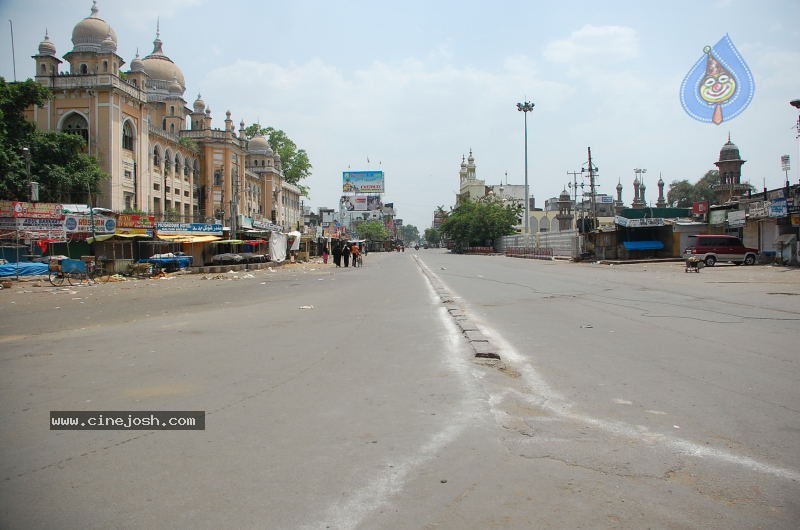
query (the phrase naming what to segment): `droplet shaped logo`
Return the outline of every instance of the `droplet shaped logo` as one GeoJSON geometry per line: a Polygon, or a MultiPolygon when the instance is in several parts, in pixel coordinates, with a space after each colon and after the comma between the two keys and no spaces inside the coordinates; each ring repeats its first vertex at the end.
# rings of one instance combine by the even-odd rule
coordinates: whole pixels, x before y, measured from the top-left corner
{"type": "Polygon", "coordinates": [[[703,54],[688,72],[681,86],[680,97],[682,105],[688,115],[699,121],[718,125],[739,115],[752,101],[755,85],[749,68],[727,34],[713,46],[706,46],[703,50],[703,54]]]}

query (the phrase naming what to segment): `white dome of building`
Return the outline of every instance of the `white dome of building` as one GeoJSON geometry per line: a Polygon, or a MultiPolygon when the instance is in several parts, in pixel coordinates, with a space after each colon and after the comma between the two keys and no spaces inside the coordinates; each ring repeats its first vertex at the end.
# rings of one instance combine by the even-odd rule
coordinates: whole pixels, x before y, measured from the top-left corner
{"type": "Polygon", "coordinates": [[[116,51],[117,39],[116,34],[109,24],[105,21],[97,16],[98,10],[95,0],[92,7],[90,16],[84,19],[75,26],[72,33],[73,52],[82,52],[86,51],[95,52],[100,52],[104,42],[107,38],[113,42],[113,46],[116,51]]]}
{"type": "Polygon", "coordinates": [[[250,141],[248,145],[248,150],[249,154],[258,155],[273,156],[273,152],[265,136],[259,134],[253,137],[250,141]]]}
{"type": "Polygon", "coordinates": [[[144,69],[150,79],[148,86],[152,86],[156,88],[168,89],[169,85],[175,80],[181,86],[181,95],[185,90],[185,81],[183,73],[177,65],[167,56],[163,53],[162,46],[162,42],[157,31],[157,36],[154,42],[154,51],[143,59],[144,69]]]}

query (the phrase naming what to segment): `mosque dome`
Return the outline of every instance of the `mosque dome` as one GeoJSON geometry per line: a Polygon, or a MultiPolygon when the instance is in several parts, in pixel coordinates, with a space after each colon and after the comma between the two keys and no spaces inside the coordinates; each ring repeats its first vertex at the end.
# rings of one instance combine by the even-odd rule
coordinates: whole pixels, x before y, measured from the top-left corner
{"type": "Polygon", "coordinates": [[[248,151],[250,154],[259,155],[273,156],[273,152],[265,136],[259,134],[253,137],[250,141],[248,145],[248,151]]]}
{"type": "Polygon", "coordinates": [[[203,113],[205,110],[205,103],[202,99],[200,94],[199,93],[193,105],[193,108],[195,113],[203,113]]]}
{"type": "Polygon", "coordinates": [[[720,151],[720,155],[719,162],[735,160],[740,160],[740,156],[739,149],[736,145],[731,142],[730,137],[720,151]]]}
{"type": "Polygon", "coordinates": [[[46,32],[46,34],[43,41],[39,45],[39,54],[43,55],[56,56],[56,48],[54,44],[49,40],[49,36],[46,32]]]}
{"type": "Polygon", "coordinates": [[[142,61],[139,55],[138,50],[137,53],[134,59],[132,60],[131,65],[131,71],[134,72],[143,72],[145,71],[143,62],[142,61]]]}
{"type": "Polygon", "coordinates": [[[116,34],[109,24],[105,21],[97,16],[98,9],[95,1],[91,10],[91,15],[80,22],[75,26],[72,33],[73,51],[78,52],[88,51],[95,52],[101,51],[101,47],[108,37],[112,42],[116,51],[117,38],[116,34]]]}
{"type": "Polygon", "coordinates": [[[157,36],[154,42],[154,48],[152,53],[143,59],[144,69],[150,78],[151,82],[160,82],[155,84],[162,87],[167,86],[168,87],[175,79],[182,89],[181,94],[185,89],[185,81],[183,73],[177,65],[167,56],[163,52],[162,47],[162,43],[157,32],[157,36]]]}
{"type": "Polygon", "coordinates": [[[173,78],[173,81],[169,84],[168,88],[170,95],[178,96],[182,95],[184,91],[182,86],[178,82],[176,78],[173,78]]]}
{"type": "Polygon", "coordinates": [[[116,53],[117,47],[117,43],[112,37],[110,32],[103,41],[101,45],[101,53],[116,53]]]}
{"type": "Polygon", "coordinates": [[[570,201],[570,196],[566,189],[565,190],[564,188],[559,197],[559,201],[570,201]]]}

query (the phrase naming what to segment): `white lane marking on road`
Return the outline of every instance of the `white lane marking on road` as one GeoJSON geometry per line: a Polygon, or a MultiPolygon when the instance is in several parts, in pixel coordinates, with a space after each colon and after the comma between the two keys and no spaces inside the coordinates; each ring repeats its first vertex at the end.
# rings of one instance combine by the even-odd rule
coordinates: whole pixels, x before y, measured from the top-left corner
{"type": "MultiPolygon", "coordinates": [[[[432,460],[451,443],[460,436],[467,427],[476,423],[476,418],[481,415],[482,408],[470,404],[477,401],[486,402],[486,396],[471,371],[473,366],[462,357],[465,346],[462,333],[451,318],[445,307],[437,307],[437,313],[445,332],[443,337],[445,354],[443,361],[458,375],[465,390],[455,414],[442,429],[432,434],[419,448],[415,454],[407,455],[404,460],[398,458],[387,461],[383,467],[384,471],[368,479],[365,485],[356,490],[345,499],[336,501],[330,505],[316,522],[302,525],[303,529],[333,528],[340,529],[351,529],[359,527],[369,515],[390,502],[391,498],[401,492],[414,471],[432,460]]],[[[428,277],[424,275],[429,292],[432,304],[439,305],[440,301],[428,277]]]]}
{"type": "Polygon", "coordinates": [[[612,399],[612,402],[616,404],[623,405],[632,405],[633,403],[632,401],[626,400],[619,398],[614,398],[616,399],[612,399]]]}
{"type": "MultiPolygon", "coordinates": [[[[690,456],[713,459],[718,461],[732,464],[766,474],[793,481],[800,481],[800,472],[767,464],[749,457],[710,447],[673,436],[650,431],[645,427],[632,425],[622,422],[597,418],[582,414],[571,412],[573,405],[567,401],[544,381],[527,358],[521,355],[486,322],[470,315],[471,319],[490,340],[498,347],[501,357],[514,366],[534,392],[523,396],[527,401],[565,419],[594,426],[614,435],[644,442],[661,445],[671,450],[690,456]]],[[[464,313],[469,315],[469,309],[463,308],[464,313]]]]}

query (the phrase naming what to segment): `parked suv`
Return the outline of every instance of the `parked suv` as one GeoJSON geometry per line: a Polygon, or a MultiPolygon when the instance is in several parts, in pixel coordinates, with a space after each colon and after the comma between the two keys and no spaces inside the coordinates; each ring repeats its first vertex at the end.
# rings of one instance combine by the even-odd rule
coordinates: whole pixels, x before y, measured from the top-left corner
{"type": "Polygon", "coordinates": [[[706,266],[713,266],[719,261],[732,262],[737,265],[741,264],[750,265],[754,264],[759,253],[757,249],[745,247],[740,239],[734,236],[705,234],[689,236],[693,240],[684,252],[684,258],[695,257],[705,262],[706,266]]]}

